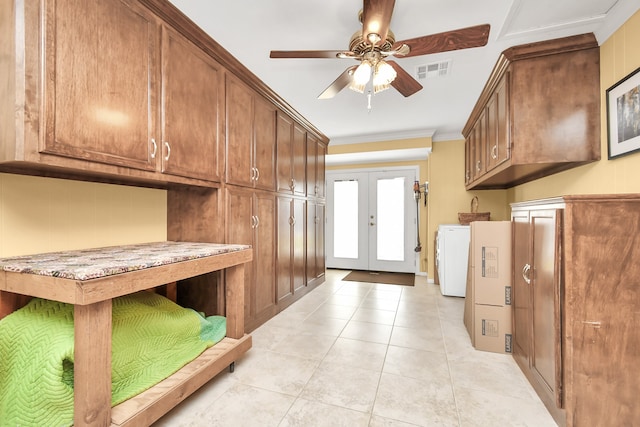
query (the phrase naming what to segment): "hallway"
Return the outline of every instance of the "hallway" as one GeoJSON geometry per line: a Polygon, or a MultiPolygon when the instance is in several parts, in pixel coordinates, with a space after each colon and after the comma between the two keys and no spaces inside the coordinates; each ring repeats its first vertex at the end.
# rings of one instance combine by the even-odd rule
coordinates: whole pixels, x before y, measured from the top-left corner
{"type": "Polygon", "coordinates": [[[415,287],[340,281],[350,271],[342,270],[327,270],[327,281],[253,332],[253,348],[237,363],[233,374],[225,371],[160,420],[153,426],[275,426],[388,426],[440,426],[481,427],[510,426],[552,427],[556,425],[515,363],[511,356],[474,350],[462,321],[464,299],[441,296],[438,286],[427,283],[426,277],[417,275],[415,287]]]}

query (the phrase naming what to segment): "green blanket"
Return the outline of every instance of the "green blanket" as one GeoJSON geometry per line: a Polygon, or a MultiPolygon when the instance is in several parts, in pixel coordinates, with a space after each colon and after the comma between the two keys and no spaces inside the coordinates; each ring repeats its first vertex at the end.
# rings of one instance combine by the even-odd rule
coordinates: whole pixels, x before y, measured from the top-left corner
{"type": "MultiPolygon", "coordinates": [[[[65,426],[73,424],[73,371],[74,349],[73,305],[35,298],[23,308],[0,320],[0,426],[65,426]]],[[[203,317],[193,310],[184,308],[159,295],[148,291],[113,299],[112,364],[112,406],[117,404],[145,390],[174,373],[226,335],[226,318],[218,316],[203,317]]]]}

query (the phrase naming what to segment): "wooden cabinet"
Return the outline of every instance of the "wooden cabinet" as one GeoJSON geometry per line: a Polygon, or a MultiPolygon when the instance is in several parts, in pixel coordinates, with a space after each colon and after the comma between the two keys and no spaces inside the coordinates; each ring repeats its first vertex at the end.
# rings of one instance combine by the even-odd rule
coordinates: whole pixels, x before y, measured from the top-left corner
{"type": "Polygon", "coordinates": [[[277,267],[276,271],[277,281],[277,300],[280,310],[289,305],[305,293],[301,291],[306,287],[305,270],[305,224],[306,220],[305,209],[305,200],[288,196],[277,196],[277,267]]]}
{"type": "Polygon", "coordinates": [[[640,202],[638,195],[581,195],[512,204],[514,247],[514,357],[545,405],[559,424],[571,427],[598,425],[634,425],[640,417],[640,409],[636,403],[637,379],[633,373],[638,371],[640,364],[637,354],[640,350],[640,319],[637,315],[640,305],[637,298],[640,269],[634,261],[640,254],[640,246],[638,242],[640,202]]]}
{"type": "Polygon", "coordinates": [[[275,265],[275,254],[273,250],[276,242],[275,208],[275,197],[273,193],[228,186],[226,200],[227,200],[226,215],[228,222],[226,229],[226,241],[241,244],[248,244],[252,245],[254,256],[253,261],[245,266],[245,327],[247,331],[251,331],[276,314],[275,265]]]}
{"type": "Polygon", "coordinates": [[[306,230],[306,272],[307,284],[311,285],[319,280],[323,280],[325,273],[325,239],[324,235],[325,229],[325,205],[312,200],[307,201],[307,202],[307,208],[306,215],[307,219],[306,230]]]}
{"type": "Polygon", "coordinates": [[[17,13],[3,16],[2,29],[22,29],[26,37],[23,44],[17,44],[2,64],[2,73],[12,82],[1,91],[2,101],[22,108],[17,115],[3,117],[3,124],[12,121],[0,152],[0,164],[9,169],[33,171],[46,174],[142,183],[173,182],[203,185],[219,181],[223,162],[221,121],[224,109],[223,67],[210,56],[140,3],[132,0],[84,1],[49,1],[16,3],[17,13]]]}
{"type": "Polygon", "coordinates": [[[513,350],[514,358],[523,370],[542,399],[557,417],[563,405],[562,398],[562,357],[560,308],[561,304],[561,278],[560,265],[556,260],[560,258],[561,226],[562,212],[557,207],[547,206],[524,211],[515,207],[512,214],[514,271],[513,284],[514,311],[513,350]]]}
{"type": "MultiPolygon", "coordinates": [[[[135,2],[86,0],[88,1],[43,1],[47,18],[43,33],[45,51],[44,60],[44,107],[45,135],[41,152],[146,170],[156,170],[152,140],[156,135],[159,112],[157,98],[160,52],[156,17],[135,2]]],[[[29,40],[33,44],[25,49],[38,49],[37,40],[29,40]]]]}
{"type": "Polygon", "coordinates": [[[307,134],[304,128],[295,123],[292,118],[281,112],[278,112],[277,119],[277,191],[302,196],[306,194],[306,142],[307,134]]]}
{"type": "Polygon", "coordinates": [[[466,143],[465,178],[467,190],[476,189],[507,188],[567,169],[600,159],[600,118],[599,47],[592,33],[513,47],[502,53],[463,130],[466,143]]]}
{"type": "Polygon", "coordinates": [[[226,183],[269,190],[275,190],[276,140],[276,111],[275,107],[237,79],[229,75],[226,84],[227,105],[226,117],[227,123],[226,160],[226,183]]]}

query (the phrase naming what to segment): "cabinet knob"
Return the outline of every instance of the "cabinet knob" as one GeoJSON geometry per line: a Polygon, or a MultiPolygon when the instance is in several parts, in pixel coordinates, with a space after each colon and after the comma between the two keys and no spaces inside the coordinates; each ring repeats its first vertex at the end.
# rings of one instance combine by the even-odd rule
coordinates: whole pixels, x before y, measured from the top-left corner
{"type": "Polygon", "coordinates": [[[258,216],[254,216],[255,218],[255,227],[253,228],[258,228],[259,226],[260,221],[258,216]]]}
{"type": "Polygon", "coordinates": [[[154,138],[153,139],[152,137],[151,142],[153,149],[150,155],[151,159],[155,159],[157,151],[157,144],[154,138]]]}
{"type": "Polygon", "coordinates": [[[497,159],[497,144],[493,146],[491,150],[491,155],[492,159],[497,159]]]}
{"type": "Polygon", "coordinates": [[[481,170],[481,162],[479,159],[476,164],[476,168],[477,172],[480,172],[481,170]]]}
{"type": "Polygon", "coordinates": [[[295,187],[295,179],[292,178],[290,181],[290,189],[293,191],[295,187]]]}
{"type": "Polygon", "coordinates": [[[260,177],[260,172],[258,168],[257,167],[253,168],[255,169],[255,181],[258,181],[260,177]]]}
{"type": "Polygon", "coordinates": [[[255,168],[253,167],[251,167],[250,174],[250,179],[251,181],[255,181],[256,177],[255,168]]]}

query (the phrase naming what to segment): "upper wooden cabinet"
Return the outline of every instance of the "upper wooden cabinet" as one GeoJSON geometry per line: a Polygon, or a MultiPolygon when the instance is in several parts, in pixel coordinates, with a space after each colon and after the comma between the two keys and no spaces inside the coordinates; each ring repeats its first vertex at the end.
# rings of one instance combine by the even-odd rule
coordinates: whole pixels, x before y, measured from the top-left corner
{"type": "MultiPolygon", "coordinates": [[[[156,155],[161,155],[162,165],[162,172],[181,176],[213,181],[220,181],[221,175],[223,142],[221,128],[221,114],[224,109],[224,70],[220,65],[203,51],[175,31],[163,25],[162,29],[161,106],[161,145],[157,149],[156,155]]],[[[159,143],[155,139],[154,147],[159,143]]]]}
{"type": "Polygon", "coordinates": [[[223,162],[222,128],[224,93],[224,68],[213,58],[139,2],[131,0],[112,0],[60,1],[46,0],[41,2],[15,2],[16,14],[3,14],[0,23],[3,38],[12,42],[3,47],[3,56],[10,59],[2,63],[2,75],[6,74],[10,83],[0,94],[3,127],[7,128],[0,152],[2,167],[31,171],[46,171],[50,174],[140,182],[172,182],[201,185],[220,181],[223,162]],[[24,33],[24,43],[19,43],[15,38],[24,33]],[[11,106],[18,114],[7,114],[11,106]]]}
{"type": "MultiPolygon", "coordinates": [[[[87,0],[83,1],[45,1],[44,42],[44,131],[41,152],[146,170],[155,170],[154,147],[151,142],[154,137],[160,141],[156,133],[159,115],[157,99],[160,51],[156,18],[144,8],[132,2],[87,0]]],[[[38,49],[36,37],[27,44],[26,49],[38,49]]]]}
{"type": "Polygon", "coordinates": [[[463,131],[466,142],[465,167],[465,182],[467,190],[476,189],[507,188],[567,169],[600,159],[600,112],[599,49],[593,33],[513,47],[502,53],[463,131]]]}
{"type": "Polygon", "coordinates": [[[278,112],[277,117],[277,191],[303,196],[305,195],[306,181],[306,144],[307,132],[291,118],[282,112],[278,112]]]}
{"type": "Polygon", "coordinates": [[[276,138],[276,108],[254,91],[234,77],[228,75],[226,87],[227,105],[226,117],[227,123],[226,160],[226,183],[271,190],[275,190],[276,138]]]}

